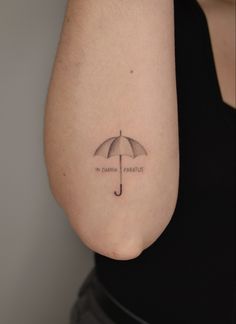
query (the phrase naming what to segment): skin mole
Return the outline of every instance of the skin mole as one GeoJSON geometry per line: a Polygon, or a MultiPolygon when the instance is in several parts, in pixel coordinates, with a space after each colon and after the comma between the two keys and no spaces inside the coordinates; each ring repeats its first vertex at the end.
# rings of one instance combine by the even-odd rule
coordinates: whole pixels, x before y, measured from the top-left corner
{"type": "Polygon", "coordinates": [[[134,71],[132,70],[130,70],[131,75],[134,71]]]}

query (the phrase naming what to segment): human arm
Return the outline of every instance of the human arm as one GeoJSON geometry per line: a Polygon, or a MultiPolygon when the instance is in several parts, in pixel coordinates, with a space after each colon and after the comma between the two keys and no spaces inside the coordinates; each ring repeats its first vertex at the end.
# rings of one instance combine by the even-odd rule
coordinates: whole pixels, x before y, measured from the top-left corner
{"type": "Polygon", "coordinates": [[[174,53],[173,2],[169,0],[128,1],[108,0],[69,0],[63,28],[51,80],[45,112],[45,156],[51,188],[55,198],[66,213],[72,226],[83,242],[94,251],[115,259],[130,259],[137,256],[158,238],[170,220],[176,203],[178,184],[178,135],[174,53]],[[119,168],[119,157],[115,156],[107,159],[94,155],[95,150],[105,139],[119,135],[120,129],[124,135],[135,139],[143,145],[147,153],[134,158],[123,156],[123,167],[143,166],[143,172],[123,173],[123,192],[121,196],[114,195],[114,189],[118,191],[119,177],[118,172],[98,172],[96,168],[119,168]]]}

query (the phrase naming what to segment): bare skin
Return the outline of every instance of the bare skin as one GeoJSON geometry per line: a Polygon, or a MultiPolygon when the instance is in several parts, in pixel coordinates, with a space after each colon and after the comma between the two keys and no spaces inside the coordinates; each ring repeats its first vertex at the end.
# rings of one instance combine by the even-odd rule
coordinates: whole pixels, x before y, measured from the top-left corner
{"type": "Polygon", "coordinates": [[[209,0],[198,0],[198,1],[205,13],[208,22],[213,50],[217,73],[223,101],[232,106],[232,108],[236,108],[235,83],[235,1],[209,0]]]}
{"type": "Polygon", "coordinates": [[[65,19],[49,90],[45,113],[45,156],[51,188],[55,198],[65,211],[74,230],[89,248],[103,255],[116,259],[125,260],[135,258],[158,238],[170,221],[176,204],[178,188],[179,163],[177,109],[174,57],[174,33],[173,0],[123,0],[69,0],[65,19]],[[126,155],[122,156],[123,173],[120,181],[119,156],[106,157],[104,151],[107,147],[100,150],[101,155],[94,155],[95,150],[108,138],[119,136],[121,130],[123,136],[113,146],[113,153],[131,149],[125,137],[130,137],[141,144],[147,154],[139,154],[143,151],[136,143],[136,157],[126,155]],[[119,181],[123,182],[123,192],[120,196],[119,181]]]}
{"type": "MultiPolygon", "coordinates": [[[[45,156],[52,193],[60,205],[64,209],[73,228],[87,246],[96,252],[115,259],[124,260],[135,258],[158,238],[170,221],[175,207],[178,190],[179,162],[176,93],[174,66],[173,2],[168,0],[131,1],[105,0],[68,0],[68,6],[51,81],[45,113],[45,156]],[[119,136],[120,129],[123,135],[139,141],[147,153],[134,157],[122,156],[122,171],[123,193],[119,196],[119,171],[119,155],[107,158],[101,155],[94,155],[95,151],[107,138],[119,136]]],[[[234,44],[234,5],[233,1],[208,0],[198,0],[208,18],[219,82],[224,101],[235,107],[234,44]]],[[[116,146],[127,145],[126,140],[122,138],[116,146]]]]}

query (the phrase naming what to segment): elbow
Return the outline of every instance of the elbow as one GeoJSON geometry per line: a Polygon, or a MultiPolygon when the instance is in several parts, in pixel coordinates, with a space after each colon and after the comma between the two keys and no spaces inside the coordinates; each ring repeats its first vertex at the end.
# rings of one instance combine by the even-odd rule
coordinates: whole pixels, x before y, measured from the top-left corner
{"type": "Polygon", "coordinates": [[[142,244],[141,237],[135,233],[131,231],[129,235],[124,234],[128,232],[123,229],[119,230],[119,226],[114,229],[113,224],[109,226],[107,225],[101,226],[103,227],[88,225],[88,223],[86,227],[86,221],[81,221],[82,224],[77,220],[83,218],[81,217],[74,218],[69,216],[69,221],[71,226],[75,232],[79,237],[82,243],[88,248],[94,252],[109,258],[116,260],[129,260],[137,258],[141,254],[144,249],[144,245],[142,244]]]}
{"type": "Polygon", "coordinates": [[[93,249],[93,251],[111,259],[123,261],[130,260],[137,258],[142,252],[143,250],[140,245],[135,242],[120,242],[110,246],[107,243],[107,245],[100,248],[99,247],[98,249],[99,245],[96,245],[95,249],[93,249]]]}

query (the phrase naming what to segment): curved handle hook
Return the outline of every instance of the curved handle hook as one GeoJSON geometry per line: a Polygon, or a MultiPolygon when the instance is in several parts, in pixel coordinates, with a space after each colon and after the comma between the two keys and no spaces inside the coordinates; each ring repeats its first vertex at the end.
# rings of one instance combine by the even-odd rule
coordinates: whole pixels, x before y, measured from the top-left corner
{"type": "Polygon", "coordinates": [[[116,196],[121,196],[122,192],[122,184],[120,184],[120,192],[118,194],[115,190],[114,193],[116,196]]]}

